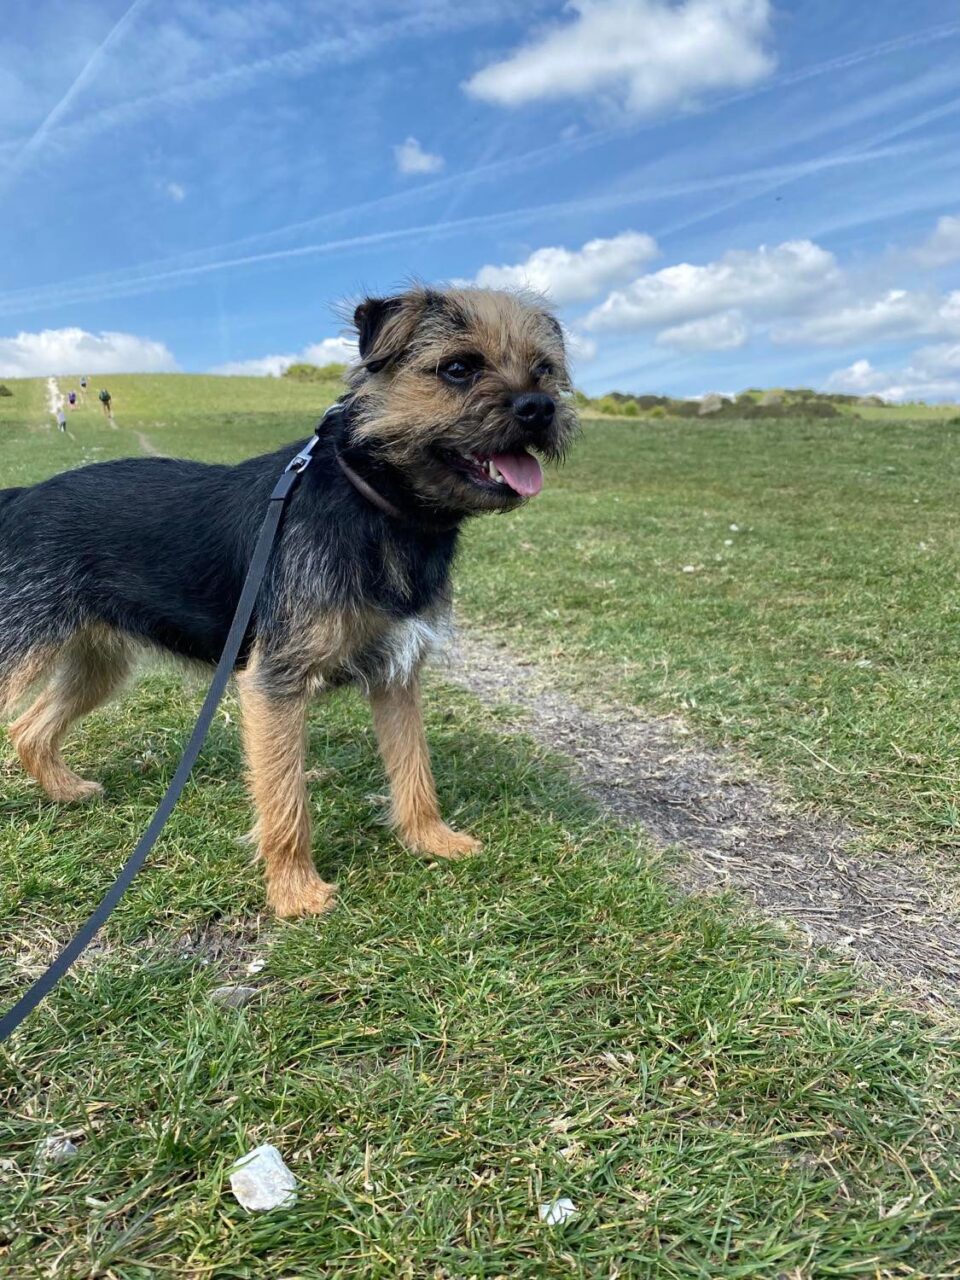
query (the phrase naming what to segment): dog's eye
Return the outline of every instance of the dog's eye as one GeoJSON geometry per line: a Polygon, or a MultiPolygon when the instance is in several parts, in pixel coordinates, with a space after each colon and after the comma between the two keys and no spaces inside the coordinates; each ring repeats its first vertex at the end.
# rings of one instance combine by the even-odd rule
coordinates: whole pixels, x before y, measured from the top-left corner
{"type": "Polygon", "coordinates": [[[468,357],[459,357],[447,361],[439,366],[438,373],[443,379],[453,384],[462,385],[472,380],[479,371],[479,364],[475,359],[468,357]]]}
{"type": "Polygon", "coordinates": [[[533,373],[535,377],[539,378],[548,377],[554,373],[554,366],[548,361],[542,361],[534,368],[533,373]]]}

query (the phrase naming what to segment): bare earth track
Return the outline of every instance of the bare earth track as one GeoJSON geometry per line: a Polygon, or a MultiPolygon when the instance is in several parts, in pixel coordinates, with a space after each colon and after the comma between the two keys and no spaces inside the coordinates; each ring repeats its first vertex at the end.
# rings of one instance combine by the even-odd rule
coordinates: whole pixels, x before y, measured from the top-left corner
{"type": "Polygon", "coordinates": [[[150,440],[142,431],[135,431],[134,434],[141,450],[146,456],[161,457],[166,457],[150,440]]]}
{"type": "Polygon", "coordinates": [[[523,710],[506,728],[525,734],[574,763],[588,792],[615,818],[642,826],[657,846],[681,848],[686,855],[673,873],[683,891],[737,890],[766,914],[794,923],[816,944],[829,945],[865,963],[877,977],[909,988],[924,1004],[960,1007],[960,920],[936,907],[934,890],[913,872],[883,858],[865,859],[847,852],[856,833],[841,825],[792,811],[772,787],[755,779],[740,758],[692,741],[676,719],[645,717],[633,708],[621,706],[586,710],[562,695],[535,665],[518,662],[505,648],[472,634],[460,638],[460,663],[446,675],[489,704],[510,704],[523,710]]]}

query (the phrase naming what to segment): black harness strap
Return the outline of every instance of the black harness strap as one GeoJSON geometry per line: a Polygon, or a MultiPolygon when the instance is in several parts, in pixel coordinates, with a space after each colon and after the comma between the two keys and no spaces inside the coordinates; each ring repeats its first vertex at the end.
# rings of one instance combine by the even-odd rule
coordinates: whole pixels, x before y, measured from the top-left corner
{"type": "MultiPolygon", "coordinates": [[[[233,670],[254,611],[257,598],[275,541],[285,504],[299,477],[309,464],[319,437],[315,436],[289,463],[272,492],[224,648],[191,736],[177,770],[148,827],[98,907],[50,965],[0,1020],[0,1043],[6,1040],[53,988],[89,944],[113,911],[145,861],[177,803],[200,752],[233,670]]],[[[340,410],[334,405],[317,427],[318,433],[332,410],[340,410]]]]}

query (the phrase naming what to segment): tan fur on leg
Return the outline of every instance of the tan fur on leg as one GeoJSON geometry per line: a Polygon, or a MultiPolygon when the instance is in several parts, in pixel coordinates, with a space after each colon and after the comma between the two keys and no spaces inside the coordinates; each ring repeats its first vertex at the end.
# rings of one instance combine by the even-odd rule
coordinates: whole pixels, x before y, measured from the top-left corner
{"type": "Polygon", "coordinates": [[[29,709],[10,726],[9,735],[23,766],[40,784],[52,799],[63,803],[87,799],[102,792],[100,784],[80,777],[66,765],[60,752],[62,740],[73,723],[106,700],[121,684],[129,672],[131,661],[129,645],[121,636],[102,627],[75,634],[63,647],[53,662],[49,684],[29,709]]]}
{"type": "Polygon", "coordinates": [[[372,691],[370,698],[374,722],[382,756],[391,783],[392,797],[392,820],[405,844],[415,851],[442,858],[454,859],[479,849],[481,844],[470,836],[453,831],[441,819],[422,718],[419,679],[405,685],[394,685],[372,691]]]}
{"type": "Polygon", "coordinates": [[[23,700],[32,686],[37,684],[43,676],[47,675],[57,656],[56,649],[45,648],[32,651],[21,662],[19,666],[8,672],[6,676],[0,680],[0,716],[7,718],[23,700]]]}
{"type": "Polygon", "coordinates": [[[264,861],[268,903],[277,916],[288,917],[322,913],[333,907],[336,887],[323,881],[314,867],[311,845],[311,824],[304,778],[306,694],[286,697],[269,696],[260,686],[255,664],[238,677],[250,788],[257,814],[255,834],[264,861]]]}

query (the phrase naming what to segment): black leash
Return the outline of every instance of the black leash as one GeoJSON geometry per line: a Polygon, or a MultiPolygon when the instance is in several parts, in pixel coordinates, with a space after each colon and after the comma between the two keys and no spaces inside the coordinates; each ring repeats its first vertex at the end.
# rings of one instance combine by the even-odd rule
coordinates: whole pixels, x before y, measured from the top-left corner
{"type": "MultiPolygon", "coordinates": [[[[319,438],[316,433],[302,451],[293,458],[280,477],[271,495],[224,648],[193,731],[178,768],[148,827],[98,907],[51,964],[0,1020],[0,1043],[4,1042],[53,988],[89,944],[118,904],[150,852],[177,803],[200,752],[232,672],[249,625],[277,534],[280,520],[287,500],[300,476],[310,463],[319,438]]],[[[341,412],[342,406],[337,403],[328,410],[315,430],[318,434],[332,413],[341,412]]]]}

